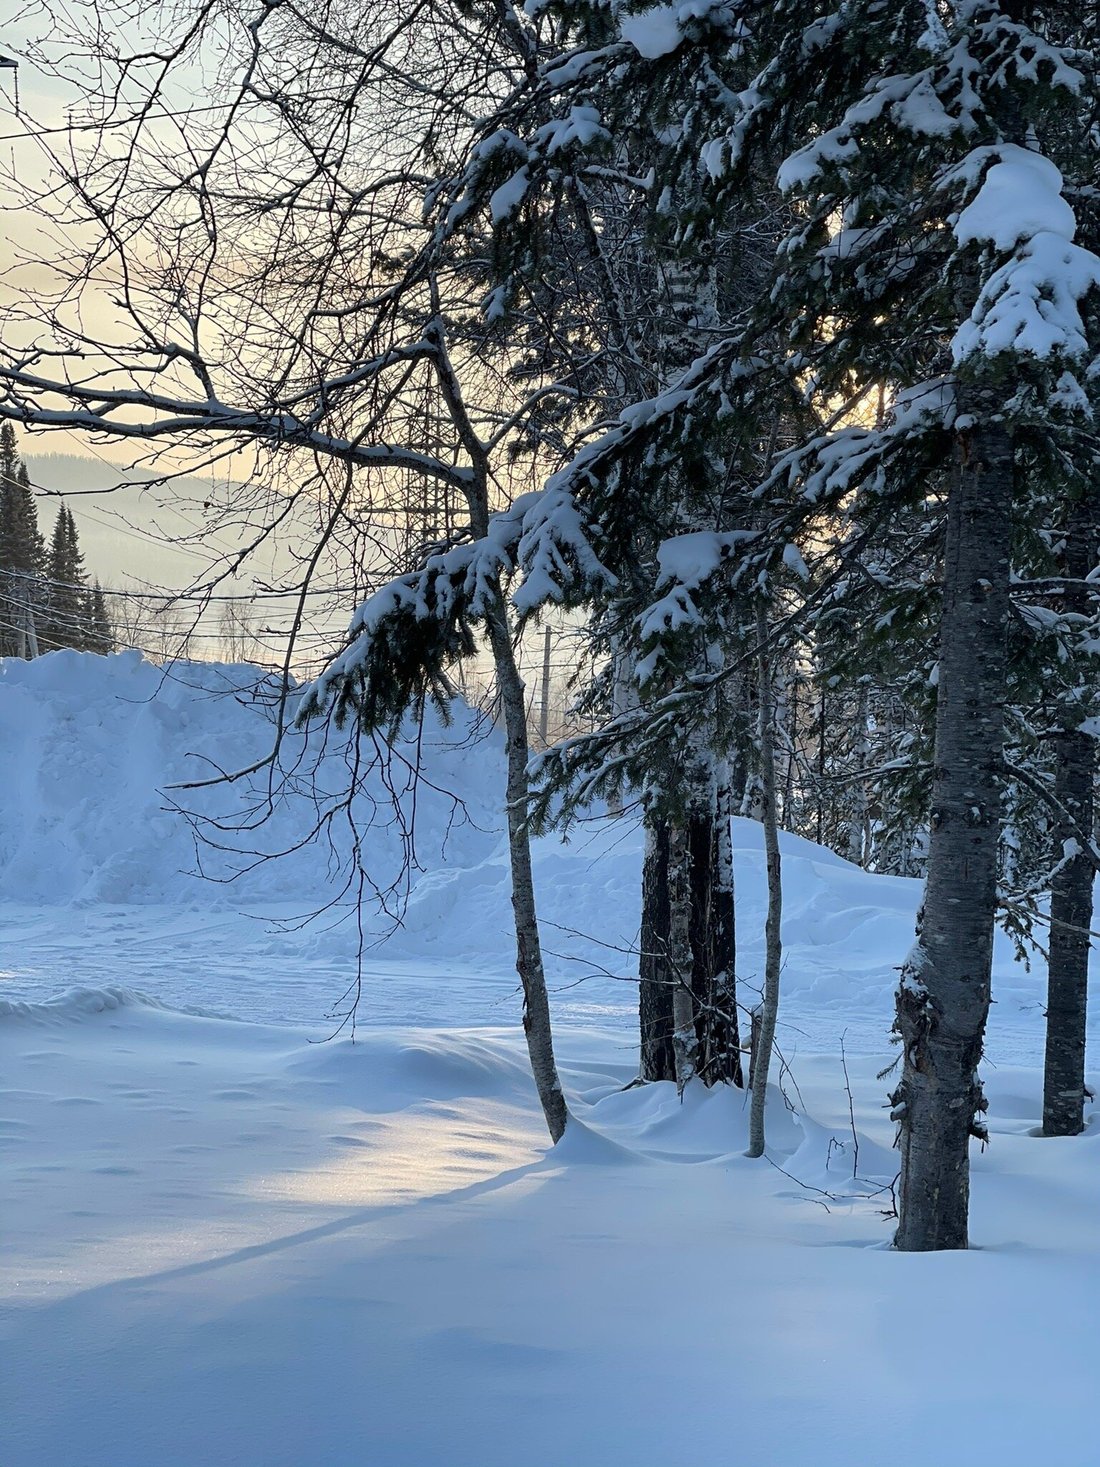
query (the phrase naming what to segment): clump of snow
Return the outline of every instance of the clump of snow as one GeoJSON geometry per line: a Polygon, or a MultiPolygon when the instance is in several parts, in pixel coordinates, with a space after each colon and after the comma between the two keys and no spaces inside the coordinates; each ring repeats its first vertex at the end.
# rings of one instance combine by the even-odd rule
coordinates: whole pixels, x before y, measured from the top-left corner
{"type": "MultiPolygon", "coordinates": [[[[1000,160],[990,166],[976,196],[960,213],[953,230],[960,244],[986,240],[1002,251],[1008,251],[1022,240],[1043,232],[1050,232],[1072,241],[1076,232],[1076,221],[1072,209],[1061,195],[1063,181],[1059,169],[1046,157],[1015,145],[1005,145],[995,150],[1000,160]]],[[[982,156],[989,156],[992,150],[982,149],[982,156]]]]}
{"type": "Polygon", "coordinates": [[[75,988],[44,1001],[34,1002],[0,999],[0,1021],[20,1020],[35,1023],[51,1024],[104,1013],[130,1006],[164,1009],[168,1007],[151,995],[135,990],[117,986],[100,988],[75,988]]]}
{"type": "Polygon", "coordinates": [[[525,166],[519,170],[495,190],[490,198],[490,215],[494,224],[499,224],[508,219],[522,203],[526,196],[530,181],[529,169],[525,166]]]}
{"type": "Polygon", "coordinates": [[[1082,358],[1088,353],[1088,342],[1079,304],[1090,291],[1100,286],[1100,257],[1074,243],[1076,220],[1072,209],[1062,195],[1063,180],[1060,171],[1049,159],[1013,144],[978,150],[980,161],[994,154],[999,159],[988,167],[978,192],[957,218],[954,231],[959,244],[982,243],[1014,255],[987,279],[970,318],[956,333],[952,352],[957,363],[976,355],[996,357],[1009,352],[1044,360],[1054,356],[1082,358]]]}
{"type": "Polygon", "coordinates": [[[624,16],[620,19],[620,33],[624,41],[628,42],[644,59],[656,59],[672,53],[683,42],[684,34],[678,22],[679,7],[674,5],[658,5],[640,13],[624,16]]]}

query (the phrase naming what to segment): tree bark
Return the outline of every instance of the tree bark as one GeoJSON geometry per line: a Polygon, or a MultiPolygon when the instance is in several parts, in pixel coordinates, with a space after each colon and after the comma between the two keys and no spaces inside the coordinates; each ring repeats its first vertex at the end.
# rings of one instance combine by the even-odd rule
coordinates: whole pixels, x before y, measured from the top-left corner
{"type": "Polygon", "coordinates": [[[969,1136],[986,1136],[981,1119],[985,1104],[977,1071],[989,1006],[1002,775],[1010,532],[1013,503],[1014,443],[998,420],[999,401],[991,388],[959,388],[960,417],[977,425],[959,434],[959,467],[949,494],[941,622],[930,843],[926,885],[916,944],[904,967],[897,993],[897,1028],[903,1044],[903,1079],[891,1098],[899,1128],[901,1171],[896,1247],[909,1252],[968,1247],[969,1136]]]}
{"type": "MultiPolygon", "coordinates": [[[[1043,1135],[1067,1136],[1080,1134],[1084,1128],[1086,1027],[1088,972],[1093,905],[1094,864],[1086,853],[1074,855],[1053,876],[1051,892],[1043,1111],[1043,1135]]],[[[1086,733],[1066,731],[1056,737],[1055,795],[1088,838],[1093,819],[1094,740],[1086,733]]],[[[1066,832],[1066,837],[1080,845],[1083,836],[1066,832]]]]}
{"type": "MultiPolygon", "coordinates": [[[[553,1144],[564,1135],[568,1113],[556,1065],[535,898],[528,825],[528,766],[530,757],[525,689],[515,657],[502,588],[497,580],[485,622],[501,701],[506,737],[506,791],[508,841],[516,946],[516,967],[523,991],[523,1025],[533,1077],[553,1144]]],[[[490,467],[487,452],[473,425],[448,353],[442,315],[437,314],[426,333],[437,347],[434,360],[441,397],[473,469],[472,478],[463,485],[473,536],[482,537],[488,533],[490,518],[490,467]]],[[[432,297],[438,312],[438,292],[433,278],[432,297]]]]}
{"type": "MultiPolygon", "coordinates": [[[[1085,1067],[1088,965],[1093,910],[1094,864],[1080,847],[1091,839],[1094,814],[1095,745],[1091,736],[1066,726],[1055,737],[1055,798],[1069,815],[1072,826],[1059,832],[1063,841],[1073,840],[1079,852],[1057,869],[1052,881],[1051,894],[1043,1116],[1043,1135],[1077,1135],[1084,1129],[1085,1067]]],[[[1090,499],[1084,496],[1069,508],[1062,568],[1068,578],[1083,581],[1092,570],[1097,547],[1095,508],[1090,499]]],[[[1063,610],[1086,617],[1090,614],[1090,597],[1083,588],[1065,595],[1063,610]]]]}
{"type": "Polygon", "coordinates": [[[860,686],[857,713],[856,737],[853,750],[856,762],[856,779],[851,788],[852,808],[849,815],[847,858],[854,864],[864,868],[868,850],[869,818],[867,792],[864,775],[867,765],[869,749],[868,735],[869,729],[869,691],[865,683],[860,686]]]}
{"type": "Polygon", "coordinates": [[[722,760],[708,792],[707,808],[697,813],[691,825],[692,859],[692,987],[696,1007],[695,1024],[698,1043],[700,1076],[707,1085],[721,1083],[743,1084],[736,1000],[735,959],[735,899],[732,836],[731,829],[732,799],[728,764],[722,760]]]}
{"type": "Polygon", "coordinates": [[[514,654],[501,600],[488,617],[489,638],[500,693],[506,733],[507,782],[507,824],[516,943],[516,966],[523,990],[523,1024],[533,1076],[551,1138],[556,1145],[564,1133],[568,1114],[554,1056],[549,1006],[536,911],[527,818],[529,753],[524,688],[514,654]]]}
{"type": "Polygon", "coordinates": [[[692,878],[692,857],[689,822],[681,818],[671,822],[669,833],[668,885],[669,893],[669,926],[668,961],[672,983],[673,1049],[676,1088],[681,1092],[699,1069],[698,1042],[695,1027],[694,995],[692,991],[693,957],[691,938],[692,878]]]}
{"type": "Polygon", "coordinates": [[[669,830],[667,824],[651,814],[646,820],[642,886],[642,910],[639,970],[639,1010],[641,1053],[641,1078],[645,1081],[675,1080],[675,1060],[673,1050],[672,978],[668,961],[669,921],[668,861],[669,830]]]}
{"type": "Polygon", "coordinates": [[[765,984],[752,1060],[752,1075],[748,1157],[759,1158],[765,1151],[765,1110],[768,1079],[779,1005],[779,987],[782,956],[781,935],[782,899],[781,862],[778,834],[774,737],[774,711],[770,664],[767,652],[767,626],[763,605],[758,608],[757,622],[760,713],[760,775],[762,799],[762,821],[767,877],[768,905],[765,929],[765,984]]]}

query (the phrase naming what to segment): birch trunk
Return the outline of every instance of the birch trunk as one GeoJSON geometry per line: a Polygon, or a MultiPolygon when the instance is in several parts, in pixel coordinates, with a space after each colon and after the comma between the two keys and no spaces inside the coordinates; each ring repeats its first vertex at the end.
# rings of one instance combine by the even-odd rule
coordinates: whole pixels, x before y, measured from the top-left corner
{"type": "MultiPolygon", "coordinates": [[[[523,1025],[533,1077],[553,1144],[564,1135],[568,1114],[554,1056],[550,1014],[537,917],[527,819],[529,794],[528,772],[529,746],[525,690],[515,656],[500,581],[494,586],[486,626],[502,708],[506,738],[506,787],[508,840],[516,948],[516,967],[523,993],[523,1025]]],[[[427,333],[436,345],[435,363],[440,392],[474,471],[466,492],[472,534],[479,537],[488,534],[490,512],[488,455],[469,415],[447,351],[445,328],[441,316],[436,316],[427,333]]],[[[431,291],[438,310],[438,298],[434,280],[431,291]]]]}
{"type": "Polygon", "coordinates": [[[777,812],[774,731],[774,710],[767,642],[766,615],[762,605],[758,610],[757,620],[760,714],[760,781],[762,801],[762,820],[767,877],[768,905],[765,932],[765,977],[763,998],[752,1059],[752,1076],[748,1157],[759,1158],[765,1151],[765,1107],[768,1078],[779,1004],[779,986],[782,952],[781,941],[782,891],[777,812]]]}
{"type": "Polygon", "coordinates": [[[507,823],[516,944],[516,966],[523,990],[523,1024],[533,1076],[551,1138],[555,1145],[564,1133],[568,1115],[555,1061],[549,1007],[536,911],[527,818],[529,752],[524,687],[516,662],[501,601],[488,618],[488,629],[505,723],[507,770],[507,823]]]}
{"type": "Polygon", "coordinates": [[[849,817],[848,836],[848,859],[862,868],[866,864],[868,846],[869,820],[867,790],[864,778],[869,752],[869,695],[867,686],[863,685],[860,690],[857,714],[857,734],[854,747],[858,779],[853,784],[851,793],[852,809],[849,817]]]}
{"type": "MultiPolygon", "coordinates": [[[[1043,1125],[1043,1135],[1077,1135],[1084,1129],[1085,1071],[1088,964],[1093,913],[1094,865],[1088,854],[1079,848],[1091,838],[1094,815],[1095,744],[1091,736],[1066,726],[1055,738],[1055,798],[1066,810],[1073,827],[1060,832],[1063,840],[1074,840],[1079,852],[1055,872],[1051,892],[1043,1125]]],[[[1082,496],[1069,510],[1062,567],[1067,578],[1083,581],[1092,571],[1097,552],[1096,509],[1090,498],[1082,496]]],[[[1073,589],[1063,599],[1063,611],[1087,618],[1091,612],[1090,595],[1083,589],[1073,589]]]]}
{"type": "Polygon", "coordinates": [[[904,968],[897,992],[897,1028],[903,1044],[903,1079],[892,1097],[901,1153],[899,1220],[894,1246],[906,1252],[968,1247],[969,1138],[985,1134],[979,1118],[986,1107],[977,1073],[989,1005],[1001,796],[1011,515],[1013,506],[1014,447],[1011,435],[997,422],[998,398],[990,388],[963,389],[959,393],[960,415],[978,425],[959,438],[960,462],[948,501],[928,873],[916,944],[904,968]]]}

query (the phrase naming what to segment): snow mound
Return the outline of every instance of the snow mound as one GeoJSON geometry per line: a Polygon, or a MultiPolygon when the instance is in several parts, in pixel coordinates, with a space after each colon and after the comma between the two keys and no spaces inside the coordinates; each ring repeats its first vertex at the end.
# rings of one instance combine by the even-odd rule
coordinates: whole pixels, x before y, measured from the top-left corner
{"type": "Polygon", "coordinates": [[[546,1164],[554,1168],[563,1163],[575,1166],[628,1166],[641,1164],[643,1158],[635,1151],[588,1125],[572,1114],[568,1122],[564,1136],[547,1155],[546,1164]]]}
{"type": "Polygon", "coordinates": [[[337,1038],[296,1051],[287,1063],[287,1074],[305,1084],[341,1092],[346,1098],[372,1102],[387,1109],[426,1101],[447,1102],[465,1098],[527,1099],[531,1089],[530,1068],[516,1041],[515,1030],[425,1030],[406,1028],[363,1031],[355,1038],[337,1038]]]}
{"type": "Polygon", "coordinates": [[[130,651],[106,658],[63,650],[29,662],[0,660],[0,746],[5,750],[5,797],[0,807],[0,878],[5,900],[30,903],[199,903],[205,907],[291,901],[308,909],[339,894],[346,881],[358,829],[369,880],[384,892],[397,885],[391,907],[401,902],[401,871],[410,855],[429,866],[482,859],[500,839],[499,741],[479,740],[473,713],[459,704],[449,729],[433,713],[392,750],[364,740],[357,798],[331,822],[323,817],[352,781],[346,740],[322,726],[285,732],[277,765],[225,784],[180,791],[169,787],[249,768],[271,755],[276,729],[278,682],[255,667],[186,662],[159,669],[130,651]],[[414,805],[409,796],[417,766],[425,775],[414,805]]]}
{"type": "Polygon", "coordinates": [[[222,1019],[226,1016],[196,1006],[174,1007],[145,992],[121,986],[97,987],[76,987],[46,1000],[35,1002],[0,999],[0,1021],[25,1021],[37,1024],[53,1024],[74,1021],[125,1008],[137,1008],[186,1014],[190,1016],[222,1019]]]}

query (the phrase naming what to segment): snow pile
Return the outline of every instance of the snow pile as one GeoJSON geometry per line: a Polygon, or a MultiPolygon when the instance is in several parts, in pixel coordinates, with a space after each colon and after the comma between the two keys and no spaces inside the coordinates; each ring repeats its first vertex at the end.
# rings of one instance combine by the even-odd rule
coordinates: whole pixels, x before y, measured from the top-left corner
{"type": "MultiPolygon", "coordinates": [[[[831,851],[785,831],[780,840],[783,864],[784,916],[783,1003],[796,1009],[799,1024],[830,1016],[829,1032],[838,1033],[836,1015],[875,1015],[884,1033],[890,1026],[898,970],[912,944],[922,884],[919,880],[867,873],[831,851]]],[[[629,987],[636,976],[643,833],[630,817],[578,827],[566,842],[551,836],[534,842],[533,862],[547,970],[554,981],[556,1005],[582,1000],[604,1021],[621,1012],[632,1025],[635,996],[629,987]]],[[[506,848],[502,845],[473,867],[449,865],[421,877],[411,895],[405,923],[382,950],[385,955],[458,961],[471,971],[501,967],[502,937],[510,928],[510,887],[506,848]]],[[[763,984],[767,881],[761,826],[740,817],[733,822],[737,917],[737,972],[742,1003],[755,1003],[763,984]]],[[[999,934],[995,946],[995,997],[1005,1009],[1030,1011],[1040,1004],[1045,973],[1018,965],[1010,942],[999,934]]]]}
{"type": "MultiPolygon", "coordinates": [[[[347,880],[350,832],[342,817],[327,835],[271,862],[202,845],[162,791],[173,782],[249,766],[270,751],[273,734],[270,688],[255,689],[256,669],[189,663],[165,673],[129,653],[106,659],[63,651],[31,662],[0,662],[0,739],[10,773],[0,812],[0,895],[8,905],[0,936],[0,972],[11,999],[37,998],[80,985],[137,989],[172,1004],[270,1021],[320,1024],[357,978],[358,925],[351,917],[352,893],[306,930],[281,930],[237,913],[295,919],[341,896],[347,880]],[[71,904],[63,923],[55,915],[59,903],[71,904]]],[[[501,808],[504,774],[499,735],[476,740],[468,712],[445,730],[430,718],[418,752],[426,780],[414,802],[407,793],[417,749],[411,743],[369,770],[355,807],[369,876],[384,890],[400,874],[407,847],[390,795],[396,789],[407,818],[415,810],[415,866],[407,888],[382,901],[368,890],[364,918],[369,947],[362,973],[362,1023],[510,1022],[517,1013],[509,865],[501,808]]],[[[889,1026],[896,972],[911,944],[921,884],[913,880],[871,875],[808,841],[784,833],[784,1006],[829,1049],[848,1016],[873,1016],[881,1036],[889,1026]]],[[[568,835],[538,838],[533,851],[539,913],[556,1017],[635,1029],[642,834],[636,816],[579,823],[568,835]]],[[[350,779],[342,740],[324,749],[319,731],[286,735],[280,764],[292,777],[265,820],[266,770],[231,784],[173,796],[231,827],[255,821],[254,831],[207,832],[238,852],[297,848],[318,819],[313,790],[336,795],[350,779]]],[[[739,984],[746,1005],[762,984],[766,880],[759,826],[741,819],[734,822],[739,984]]],[[[1043,974],[1023,971],[1004,942],[997,949],[994,990],[1002,1014],[1038,1015],[1043,974]]]]}
{"type": "MultiPolygon", "coordinates": [[[[0,744],[5,756],[5,794],[0,806],[0,889],[7,901],[104,903],[199,902],[205,907],[289,901],[308,907],[336,896],[346,877],[354,838],[344,811],[319,831],[319,838],[297,849],[350,782],[345,739],[321,728],[285,733],[277,768],[270,777],[266,767],[232,784],[171,792],[169,786],[248,768],[269,755],[274,743],[277,683],[250,667],[190,662],[159,669],[129,652],[106,658],[65,651],[27,662],[0,660],[0,744]],[[207,818],[195,827],[173,805],[207,818]],[[281,850],[293,853],[269,863],[258,858],[281,850]]],[[[426,717],[423,736],[370,763],[382,746],[364,745],[364,785],[350,812],[363,836],[363,856],[370,880],[385,892],[401,875],[413,811],[416,858],[430,865],[481,857],[500,839],[501,756],[496,739],[478,742],[472,713],[458,709],[453,727],[443,729],[434,713],[426,717]],[[411,802],[412,766],[419,758],[427,777],[411,802]],[[395,814],[394,794],[405,813],[395,814]]]]}

